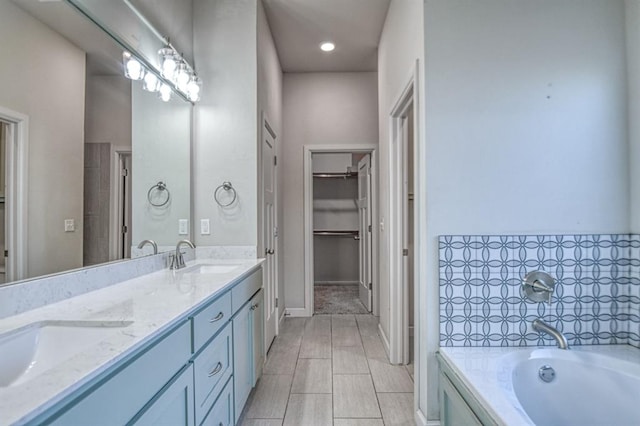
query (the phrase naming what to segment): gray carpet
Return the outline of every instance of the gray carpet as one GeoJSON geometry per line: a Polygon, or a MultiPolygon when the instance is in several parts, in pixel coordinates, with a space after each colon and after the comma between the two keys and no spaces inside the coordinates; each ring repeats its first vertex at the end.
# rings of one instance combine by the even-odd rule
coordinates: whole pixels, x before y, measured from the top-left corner
{"type": "Polygon", "coordinates": [[[314,314],[364,314],[368,313],[365,307],[359,299],[359,288],[358,284],[351,285],[333,284],[314,284],[314,314]]]}

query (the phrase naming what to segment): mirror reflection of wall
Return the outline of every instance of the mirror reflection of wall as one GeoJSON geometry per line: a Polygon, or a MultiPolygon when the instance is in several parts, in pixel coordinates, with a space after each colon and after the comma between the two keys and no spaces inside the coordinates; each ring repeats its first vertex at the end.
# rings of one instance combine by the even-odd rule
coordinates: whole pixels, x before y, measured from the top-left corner
{"type": "MultiPolygon", "coordinates": [[[[122,161],[131,161],[136,149],[136,140],[132,136],[134,121],[153,122],[154,135],[171,135],[170,139],[155,137],[153,149],[143,149],[143,164],[162,164],[165,169],[177,169],[187,184],[183,191],[176,189],[182,185],[172,176],[172,184],[183,198],[172,205],[172,210],[181,217],[190,218],[190,156],[178,156],[174,145],[164,150],[162,143],[185,144],[183,149],[190,153],[191,104],[180,100],[186,113],[167,114],[157,113],[164,103],[149,93],[149,118],[144,110],[132,111],[132,91],[141,90],[139,84],[122,76],[122,48],[101,29],[65,2],[43,2],[35,0],[13,0],[0,2],[0,104],[0,121],[9,116],[9,131],[3,134],[16,135],[17,123],[24,124],[26,163],[24,215],[19,215],[25,230],[23,239],[8,238],[7,245],[16,244],[25,250],[10,251],[7,261],[7,281],[31,278],[129,257],[131,248],[140,241],[132,239],[136,197],[132,189],[136,178],[135,168],[129,167],[128,178],[132,188],[126,189],[120,165],[122,161]],[[23,270],[12,265],[17,258],[24,262],[23,270]],[[170,160],[159,158],[166,153],[171,154],[170,160]],[[21,119],[12,120],[12,113],[21,119]]],[[[175,246],[177,239],[177,219],[172,216],[170,224],[142,230],[140,239],[156,239],[154,229],[175,229],[168,244],[175,246]]]]}
{"type": "MultiPolygon", "coordinates": [[[[189,237],[190,203],[190,150],[191,104],[175,97],[168,102],[160,102],[155,94],[142,90],[139,85],[134,84],[132,91],[133,141],[135,148],[133,155],[133,169],[136,177],[133,181],[133,240],[134,244],[151,237],[158,245],[160,250],[168,251],[174,249],[177,241],[189,237]],[[187,221],[187,233],[179,233],[179,221],[187,221]],[[155,186],[160,182],[167,186],[163,191],[155,186]]],[[[133,248],[134,257],[141,252],[133,248]]]]}

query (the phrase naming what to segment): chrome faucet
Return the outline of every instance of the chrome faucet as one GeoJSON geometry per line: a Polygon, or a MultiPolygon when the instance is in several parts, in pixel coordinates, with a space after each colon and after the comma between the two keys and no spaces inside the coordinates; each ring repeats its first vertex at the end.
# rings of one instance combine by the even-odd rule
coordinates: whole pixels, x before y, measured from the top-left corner
{"type": "Polygon", "coordinates": [[[187,239],[179,241],[176,246],[176,250],[175,254],[171,255],[169,258],[170,264],[169,268],[172,270],[176,270],[186,267],[183,255],[180,251],[181,245],[187,245],[193,249],[195,249],[195,245],[187,239]]]}
{"type": "Polygon", "coordinates": [[[552,336],[556,341],[557,345],[559,349],[569,349],[569,346],[566,337],[558,330],[552,326],[542,320],[539,318],[533,321],[532,325],[534,330],[540,333],[546,333],[552,336]]]}
{"type": "Polygon", "coordinates": [[[153,253],[155,256],[158,252],[158,248],[156,243],[155,242],[155,241],[148,239],[144,239],[146,240],[141,241],[137,247],[138,249],[142,249],[145,245],[149,244],[150,245],[153,247],[153,253]]]}

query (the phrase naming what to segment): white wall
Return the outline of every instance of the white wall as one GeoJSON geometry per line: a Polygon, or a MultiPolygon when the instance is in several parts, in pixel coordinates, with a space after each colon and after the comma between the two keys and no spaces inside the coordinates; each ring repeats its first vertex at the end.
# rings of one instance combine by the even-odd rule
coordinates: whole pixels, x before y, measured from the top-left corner
{"type": "Polygon", "coordinates": [[[634,233],[640,233],[640,118],[640,71],[640,0],[625,0],[627,61],[628,103],[629,155],[630,179],[630,231],[634,233]]]}
{"type": "MultiPolygon", "coordinates": [[[[144,239],[152,239],[160,246],[172,246],[178,241],[189,236],[178,234],[178,220],[183,219],[190,220],[190,134],[192,105],[179,98],[175,97],[168,102],[162,102],[155,93],[146,92],[137,81],[131,89],[132,133],[132,245],[135,246],[144,239]],[[147,195],[151,187],[161,181],[165,183],[170,194],[169,202],[165,206],[155,207],[150,204],[147,195]]],[[[152,199],[158,205],[166,200],[164,191],[160,192],[153,190],[152,199]]]]}
{"type": "MultiPolygon", "coordinates": [[[[534,2],[451,0],[426,0],[425,8],[426,161],[427,253],[423,260],[429,272],[426,283],[427,295],[421,297],[421,307],[428,314],[426,335],[429,353],[429,383],[436,383],[437,370],[433,356],[438,344],[438,257],[437,236],[441,234],[510,233],[605,233],[628,232],[630,223],[626,117],[626,77],[623,0],[542,0],[534,2]]],[[[435,386],[429,389],[429,418],[437,415],[435,386]]]]}
{"type": "Polygon", "coordinates": [[[202,235],[195,233],[195,243],[202,246],[225,245],[257,245],[258,204],[257,199],[257,110],[257,56],[256,52],[257,22],[257,3],[251,0],[221,1],[194,0],[194,54],[197,59],[197,70],[203,81],[202,98],[195,109],[193,178],[194,182],[194,229],[199,230],[200,219],[209,218],[211,222],[211,235],[202,235]],[[238,194],[237,202],[229,208],[223,209],[216,204],[213,198],[214,190],[225,181],[230,181],[238,194]]]}
{"type": "MultiPolygon", "coordinates": [[[[278,55],[264,9],[262,1],[258,1],[257,32],[257,45],[258,111],[258,141],[257,150],[260,155],[262,144],[262,114],[264,113],[276,135],[276,155],[281,158],[283,143],[282,118],[282,97],[283,75],[278,55]]],[[[276,166],[277,180],[277,205],[279,230],[276,243],[276,248],[278,264],[278,298],[280,307],[285,306],[285,294],[283,274],[284,266],[283,212],[282,207],[283,203],[282,184],[284,177],[280,167],[276,166]]],[[[260,201],[258,209],[258,215],[262,215],[261,206],[261,194],[257,194],[260,201]]],[[[264,252],[264,247],[260,247],[259,256],[264,252]]],[[[260,183],[257,191],[262,191],[260,183]]]]}
{"type": "Polygon", "coordinates": [[[304,308],[304,252],[303,205],[303,145],[314,145],[376,144],[378,140],[377,115],[377,73],[284,73],[283,96],[284,149],[282,151],[282,166],[279,171],[286,177],[282,187],[284,219],[282,225],[284,240],[284,256],[286,260],[284,267],[284,278],[287,308],[304,308]]]}
{"type": "Polygon", "coordinates": [[[83,144],[84,122],[85,56],[83,52],[8,1],[1,1],[0,8],[0,55],[2,62],[0,69],[0,105],[29,116],[29,147],[28,242],[29,276],[37,276],[82,266],[83,144]],[[69,233],[64,232],[64,219],[76,219],[76,231],[69,233]]]}

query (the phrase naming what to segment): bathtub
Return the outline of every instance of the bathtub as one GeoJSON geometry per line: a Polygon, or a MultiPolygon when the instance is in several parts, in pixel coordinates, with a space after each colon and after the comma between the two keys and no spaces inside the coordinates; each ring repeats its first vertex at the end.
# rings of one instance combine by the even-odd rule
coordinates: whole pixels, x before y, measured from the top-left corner
{"type": "Polygon", "coordinates": [[[442,368],[465,399],[471,396],[495,424],[512,426],[521,425],[565,425],[569,426],[640,425],[640,389],[640,349],[625,345],[604,346],[577,346],[567,350],[552,348],[440,348],[439,357],[442,368]],[[542,367],[544,377],[550,382],[543,381],[539,375],[542,367]]]}

